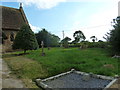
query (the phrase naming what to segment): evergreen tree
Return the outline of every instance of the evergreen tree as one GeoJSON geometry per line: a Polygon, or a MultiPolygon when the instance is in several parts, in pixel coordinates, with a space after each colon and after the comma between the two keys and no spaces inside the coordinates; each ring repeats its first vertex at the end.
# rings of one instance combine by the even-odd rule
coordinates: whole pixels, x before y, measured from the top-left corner
{"type": "Polygon", "coordinates": [[[115,54],[120,54],[120,16],[115,19],[113,19],[114,25],[113,24],[114,29],[112,31],[111,29],[110,36],[110,43],[112,47],[112,51],[115,51],[115,54]]]}
{"type": "Polygon", "coordinates": [[[13,49],[23,49],[24,51],[25,54],[27,50],[33,50],[38,49],[38,44],[35,36],[33,31],[31,30],[29,25],[23,25],[20,30],[17,34],[14,41],[13,45],[13,49]]]}
{"type": "Polygon", "coordinates": [[[70,40],[72,39],[68,37],[65,37],[61,42],[65,48],[68,48],[70,46],[68,45],[70,40]]]}

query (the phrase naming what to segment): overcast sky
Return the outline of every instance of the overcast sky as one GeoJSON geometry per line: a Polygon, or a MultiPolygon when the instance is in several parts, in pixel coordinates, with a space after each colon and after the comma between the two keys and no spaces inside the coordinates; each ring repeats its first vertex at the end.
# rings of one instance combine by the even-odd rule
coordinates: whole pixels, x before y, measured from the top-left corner
{"type": "Polygon", "coordinates": [[[85,40],[90,40],[90,36],[95,36],[99,39],[97,40],[104,40],[103,37],[106,32],[110,32],[108,31],[112,28],[111,25],[111,21],[118,16],[118,1],[120,0],[11,0],[11,3],[10,0],[2,0],[2,4],[1,2],[0,5],[16,8],[19,8],[19,2],[22,2],[23,4],[23,8],[28,20],[30,25],[32,29],[35,33],[41,30],[41,28],[44,28],[50,32],[58,36],[62,39],[63,39],[62,34],[63,29],[65,33],[65,36],[67,36],[73,39],[73,33],[78,30],[80,30],[83,32],[87,39],[85,40]]]}

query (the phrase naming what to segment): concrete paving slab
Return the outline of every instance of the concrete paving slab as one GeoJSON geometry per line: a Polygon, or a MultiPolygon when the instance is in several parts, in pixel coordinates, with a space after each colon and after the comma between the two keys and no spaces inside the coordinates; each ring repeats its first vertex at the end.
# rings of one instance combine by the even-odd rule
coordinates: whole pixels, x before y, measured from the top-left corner
{"type": "MultiPolygon", "coordinates": [[[[1,71],[0,74],[2,73],[2,78],[0,76],[0,81],[1,79],[2,83],[0,83],[1,86],[2,84],[2,88],[25,88],[25,86],[23,82],[19,79],[18,79],[14,76],[10,74],[11,72],[9,68],[8,67],[7,63],[3,60],[2,61],[2,72],[1,71]]],[[[0,62],[1,64],[1,60],[0,62]]]]}

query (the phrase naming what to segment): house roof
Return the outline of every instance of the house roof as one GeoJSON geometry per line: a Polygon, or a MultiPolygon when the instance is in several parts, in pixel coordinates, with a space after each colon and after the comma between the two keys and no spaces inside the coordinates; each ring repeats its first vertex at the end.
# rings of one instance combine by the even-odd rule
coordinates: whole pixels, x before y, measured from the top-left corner
{"type": "Polygon", "coordinates": [[[28,22],[23,10],[21,6],[19,9],[9,7],[1,6],[0,7],[1,9],[2,7],[2,29],[5,30],[3,29],[15,30],[19,30],[20,29],[22,25],[27,24],[28,24],[28,22]]]}

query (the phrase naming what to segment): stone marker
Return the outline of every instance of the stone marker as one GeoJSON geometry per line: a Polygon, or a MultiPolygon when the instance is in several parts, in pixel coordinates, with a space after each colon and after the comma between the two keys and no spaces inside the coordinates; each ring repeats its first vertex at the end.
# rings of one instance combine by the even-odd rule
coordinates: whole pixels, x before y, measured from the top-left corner
{"type": "Polygon", "coordinates": [[[45,42],[41,41],[42,51],[42,56],[45,56],[44,49],[44,43],[45,42]]]}

